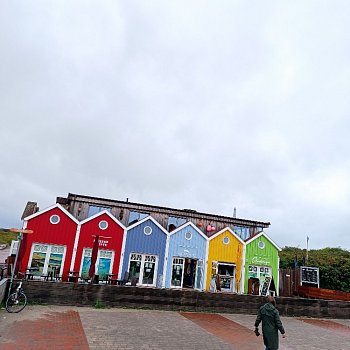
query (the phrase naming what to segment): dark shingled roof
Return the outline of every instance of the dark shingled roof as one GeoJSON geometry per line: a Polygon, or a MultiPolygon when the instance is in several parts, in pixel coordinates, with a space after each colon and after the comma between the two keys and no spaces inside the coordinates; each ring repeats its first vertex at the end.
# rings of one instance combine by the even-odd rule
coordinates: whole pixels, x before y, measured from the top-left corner
{"type": "Polygon", "coordinates": [[[28,201],[25,208],[23,213],[21,219],[22,220],[26,217],[31,215],[37,212],[39,209],[37,205],[37,202],[34,202],[28,201]]]}

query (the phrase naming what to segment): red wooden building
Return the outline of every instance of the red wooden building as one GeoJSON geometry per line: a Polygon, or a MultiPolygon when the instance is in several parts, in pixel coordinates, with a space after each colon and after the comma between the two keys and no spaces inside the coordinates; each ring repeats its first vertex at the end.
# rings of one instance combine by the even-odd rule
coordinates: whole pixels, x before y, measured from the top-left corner
{"type": "Polygon", "coordinates": [[[73,254],[73,250],[78,226],[79,222],[66,210],[61,205],[57,204],[24,218],[24,228],[34,231],[30,234],[25,234],[21,243],[23,254],[18,266],[20,272],[25,273],[28,268],[36,268],[33,274],[38,276],[47,275],[49,271],[54,271],[58,275],[62,276],[62,280],[66,280],[70,270],[70,266],[73,254]]]}
{"type": "Polygon", "coordinates": [[[72,261],[72,270],[83,279],[87,280],[91,261],[92,250],[96,236],[98,236],[98,252],[95,271],[101,281],[106,279],[108,275],[114,275],[115,280],[119,273],[120,258],[125,234],[125,227],[111,214],[105,210],[82,221],[78,229],[76,247],[72,261]]]}

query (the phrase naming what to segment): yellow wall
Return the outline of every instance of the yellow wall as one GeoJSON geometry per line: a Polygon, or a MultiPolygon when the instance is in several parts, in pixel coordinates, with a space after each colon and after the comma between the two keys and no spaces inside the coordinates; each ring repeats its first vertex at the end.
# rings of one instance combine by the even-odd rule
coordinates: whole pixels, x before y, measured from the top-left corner
{"type": "Polygon", "coordinates": [[[209,292],[210,286],[210,281],[213,273],[212,268],[212,261],[222,262],[233,263],[236,265],[236,292],[242,292],[240,289],[240,284],[242,272],[242,263],[243,245],[241,241],[229,230],[225,230],[216,236],[209,240],[208,263],[207,273],[206,288],[209,292]],[[223,240],[226,235],[229,239],[229,244],[224,244],[223,240]]]}

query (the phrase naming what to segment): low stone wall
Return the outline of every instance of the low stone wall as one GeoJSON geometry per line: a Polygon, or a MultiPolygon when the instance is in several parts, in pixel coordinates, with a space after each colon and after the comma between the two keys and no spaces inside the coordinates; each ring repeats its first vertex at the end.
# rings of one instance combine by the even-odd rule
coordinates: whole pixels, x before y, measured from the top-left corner
{"type": "MultiPolygon", "coordinates": [[[[86,306],[142,308],[160,309],[164,310],[204,312],[233,313],[256,314],[258,309],[264,302],[264,297],[257,296],[220,293],[211,293],[188,290],[146,288],[126,286],[96,285],[71,283],[34,281],[24,281],[23,288],[30,303],[86,306]]],[[[299,316],[323,318],[350,318],[350,302],[309,299],[289,297],[276,297],[277,307],[282,316],[299,316]]]]}
{"type": "Polygon", "coordinates": [[[4,301],[5,295],[7,288],[7,279],[4,279],[0,280],[0,303],[2,303],[4,301]]]}

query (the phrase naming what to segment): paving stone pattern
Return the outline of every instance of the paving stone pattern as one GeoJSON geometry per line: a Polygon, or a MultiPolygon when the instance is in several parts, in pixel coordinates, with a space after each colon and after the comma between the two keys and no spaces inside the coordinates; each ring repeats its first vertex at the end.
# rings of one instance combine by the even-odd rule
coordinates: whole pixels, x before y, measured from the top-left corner
{"type": "MultiPolygon", "coordinates": [[[[75,350],[109,350],[114,349],[129,350],[144,349],[161,350],[165,349],[176,350],[186,349],[197,350],[259,350],[264,348],[262,337],[257,337],[253,334],[255,315],[233,314],[216,314],[145,310],[125,309],[97,309],[85,307],[59,306],[37,306],[29,305],[20,314],[8,314],[5,309],[0,309],[0,350],[24,349],[75,350]]],[[[281,317],[288,337],[280,340],[280,350],[350,350],[350,319],[320,319],[281,317]]]]}
{"type": "MultiPolygon", "coordinates": [[[[332,328],[328,327],[325,323],[317,321],[326,321],[324,320],[284,317],[280,317],[286,331],[286,338],[280,337],[280,350],[329,350],[333,349],[342,350],[350,350],[350,320],[325,320],[333,323],[332,328]],[[339,334],[339,329],[333,324],[340,326],[342,335],[339,334]]],[[[243,315],[223,314],[223,316],[253,330],[254,328],[255,316],[251,315],[243,315]]],[[[260,339],[262,343],[261,336],[260,339]]]]}
{"type": "Polygon", "coordinates": [[[162,350],[166,349],[173,350],[203,349],[222,350],[231,350],[235,348],[209,333],[194,323],[175,312],[149,311],[145,310],[141,311],[135,310],[122,311],[116,310],[101,310],[97,319],[96,315],[96,310],[80,312],[81,319],[90,345],[90,349],[94,350],[101,349],[147,349],[162,350]]]}
{"type": "Polygon", "coordinates": [[[30,316],[30,310],[28,308],[23,311],[23,314],[7,314],[1,313],[1,332],[0,349],[5,350],[15,350],[19,349],[38,350],[56,349],[65,350],[88,350],[89,346],[77,311],[70,310],[66,310],[62,312],[43,312],[38,314],[38,309],[33,314],[33,320],[30,316]]]}

